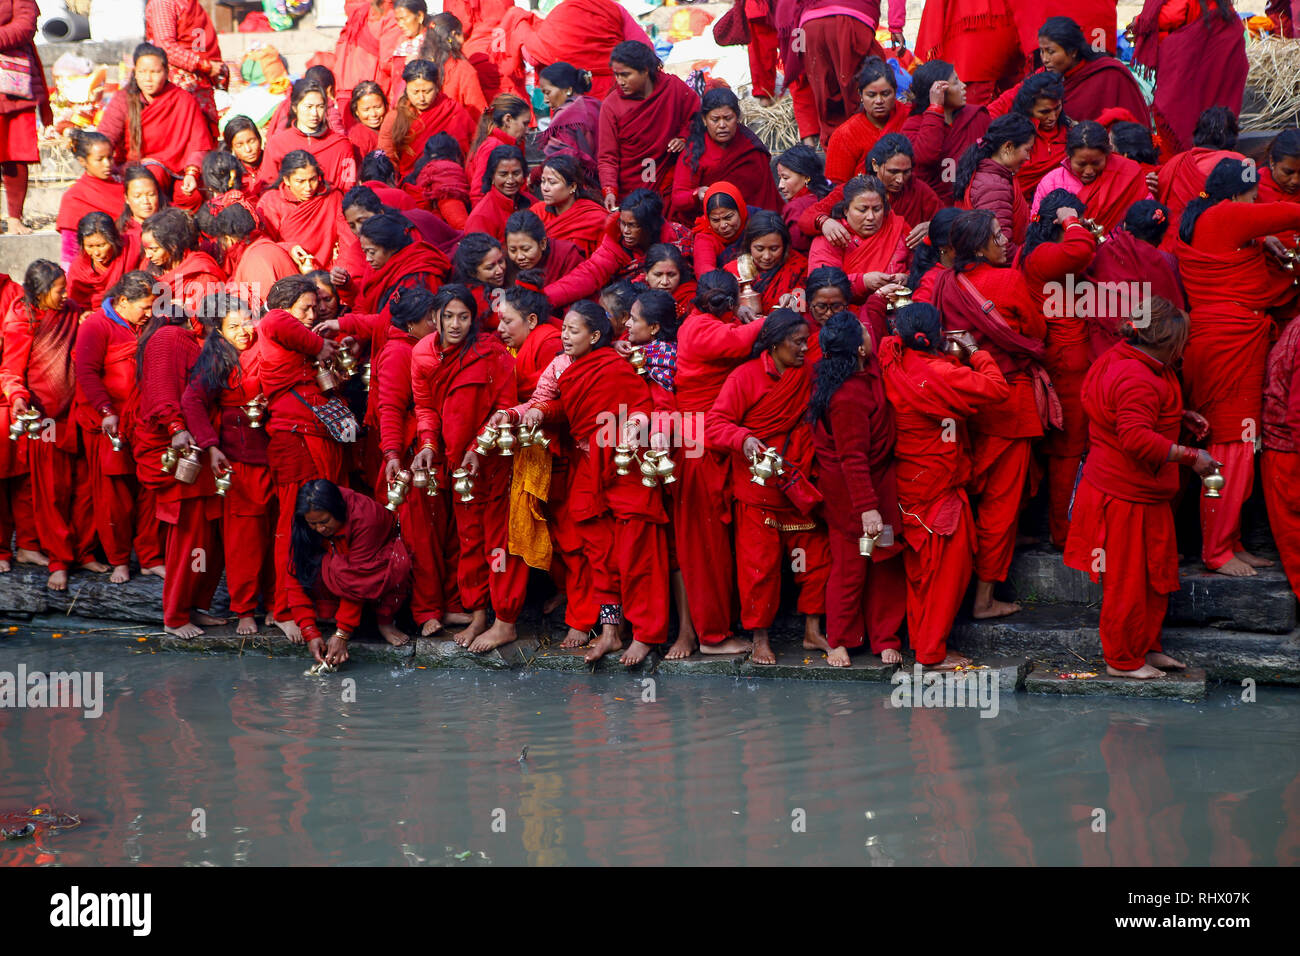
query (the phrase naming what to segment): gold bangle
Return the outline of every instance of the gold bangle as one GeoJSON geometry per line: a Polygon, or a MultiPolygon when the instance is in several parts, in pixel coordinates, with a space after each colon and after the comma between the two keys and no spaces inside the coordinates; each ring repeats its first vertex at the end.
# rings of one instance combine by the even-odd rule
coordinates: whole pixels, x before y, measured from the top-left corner
{"type": "Polygon", "coordinates": [[[346,642],[350,640],[349,634],[341,629],[336,629],[330,639],[337,639],[346,642]]]}

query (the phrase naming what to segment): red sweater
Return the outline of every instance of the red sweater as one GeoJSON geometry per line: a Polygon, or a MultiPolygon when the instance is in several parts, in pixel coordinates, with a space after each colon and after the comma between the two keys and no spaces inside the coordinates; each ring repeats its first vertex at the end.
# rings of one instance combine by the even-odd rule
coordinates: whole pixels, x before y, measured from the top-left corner
{"type": "Polygon", "coordinates": [[[87,316],[79,327],[73,354],[76,377],[78,404],[95,413],[95,423],[108,414],[123,415],[135,387],[138,332],[110,319],[101,308],[87,316]]]}
{"type": "Polygon", "coordinates": [[[679,329],[675,386],[678,409],[683,413],[708,412],[721,391],[728,375],[739,365],[750,358],[751,351],[763,324],[757,321],[741,325],[731,313],[721,317],[696,310],[679,329]]]}
{"type": "Polygon", "coordinates": [[[843,183],[864,171],[866,157],[882,136],[888,133],[901,131],[904,123],[908,117],[909,106],[901,102],[896,102],[894,110],[883,127],[879,127],[862,112],[854,113],[832,133],[827,146],[825,170],[827,178],[836,183],[843,183]]]}
{"type": "Polygon", "coordinates": [[[257,326],[261,356],[261,387],[268,400],[270,413],[265,427],[269,432],[296,431],[323,436],[329,433],[308,407],[291,394],[291,389],[312,406],[323,405],[326,400],[316,383],[312,363],[324,344],[323,338],[303,325],[286,310],[276,309],[266,313],[257,326]]]}
{"type": "MultiPolygon", "coordinates": [[[[412,375],[412,353],[419,340],[394,329],[383,350],[373,374],[378,395],[379,444],[385,459],[404,459],[409,455],[416,437],[416,423],[412,375]]],[[[436,340],[436,334],[427,337],[436,340]]]]}
{"type": "Polygon", "coordinates": [[[952,183],[945,160],[957,162],[969,146],[975,143],[986,131],[990,121],[989,113],[981,107],[965,106],[955,111],[951,124],[946,123],[944,110],[930,106],[921,113],[909,116],[900,131],[912,142],[914,151],[915,175],[931,186],[945,204],[952,203],[952,183]]]}
{"type": "Polygon", "coordinates": [[[1266,374],[1262,420],[1263,443],[1266,450],[1294,453],[1300,451],[1300,358],[1300,323],[1292,321],[1286,327],[1278,341],[1269,354],[1266,374]]]}
{"type": "Polygon", "coordinates": [[[206,450],[216,445],[232,461],[258,466],[266,466],[268,438],[265,427],[256,429],[252,428],[242,407],[262,394],[260,341],[255,340],[248,350],[240,354],[240,367],[230,375],[225,387],[215,392],[209,390],[198,377],[192,377],[181,399],[181,404],[187,426],[197,446],[206,450]]]}
{"type": "Polygon", "coordinates": [[[894,410],[886,400],[881,372],[873,358],[870,368],[852,374],[831,397],[826,418],[813,425],[814,450],[818,467],[817,487],[826,500],[824,515],[833,530],[856,537],[861,534],[861,514],[871,510],[880,511],[885,524],[898,528],[897,490],[893,451],[895,440],[894,410]]]}

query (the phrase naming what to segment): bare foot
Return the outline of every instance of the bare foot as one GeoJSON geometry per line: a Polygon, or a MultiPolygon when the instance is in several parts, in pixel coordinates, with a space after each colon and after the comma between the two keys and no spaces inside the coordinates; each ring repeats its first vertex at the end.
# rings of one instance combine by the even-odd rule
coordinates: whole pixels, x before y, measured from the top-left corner
{"type": "Polygon", "coordinates": [[[41,552],[28,549],[18,548],[15,553],[15,560],[19,563],[30,564],[40,566],[49,566],[49,558],[41,552]]]}
{"type": "Polygon", "coordinates": [[[77,569],[84,570],[94,573],[106,573],[110,570],[110,566],[96,560],[80,563],[76,565],[77,569]]]}
{"type": "Polygon", "coordinates": [[[146,576],[154,576],[164,580],[165,576],[165,565],[157,565],[155,566],[145,567],[141,569],[141,575],[146,576]]]}
{"type": "Polygon", "coordinates": [[[299,627],[295,621],[291,620],[284,620],[274,619],[269,622],[281,630],[292,644],[300,645],[305,643],[299,627]]]}
{"type": "Polygon", "coordinates": [[[395,646],[402,646],[409,642],[411,637],[390,622],[377,624],[377,629],[389,644],[395,646]]]}
{"type": "Polygon", "coordinates": [[[903,660],[900,650],[896,648],[885,648],[881,654],[881,659],[883,664],[901,664],[903,660]]]}
{"type": "Polygon", "coordinates": [[[192,638],[203,635],[204,631],[193,623],[189,623],[175,628],[168,626],[164,626],[164,632],[183,638],[192,638]]]}
{"type": "Polygon", "coordinates": [[[557,592],[543,603],[541,612],[545,615],[551,615],[564,601],[564,593],[557,592]]]}
{"type": "Polygon", "coordinates": [[[747,653],[752,650],[751,642],[738,638],[733,637],[716,644],[701,643],[699,649],[702,654],[713,655],[719,655],[747,653]]]}
{"type": "Polygon", "coordinates": [[[830,665],[836,667],[847,667],[851,665],[851,660],[847,647],[839,647],[828,650],[827,660],[830,665]]]}
{"type": "Polygon", "coordinates": [[[608,654],[622,649],[622,643],[618,635],[617,628],[607,627],[596,641],[585,653],[584,658],[588,663],[594,663],[608,654]]]}
{"type": "Polygon", "coordinates": [[[67,585],[67,570],[59,570],[51,572],[47,580],[47,587],[52,590],[57,591],[66,591],[67,585]]]}
{"type": "Polygon", "coordinates": [[[1145,664],[1136,670],[1128,671],[1122,671],[1108,665],[1106,669],[1109,676],[1122,678],[1149,679],[1159,678],[1165,676],[1164,672],[1149,664],[1145,664]]]}
{"type": "Polygon", "coordinates": [[[1161,652],[1151,652],[1146,655],[1146,664],[1156,668],[1160,668],[1172,670],[1186,670],[1186,665],[1172,657],[1161,652]]]}
{"type": "Polygon", "coordinates": [[[972,616],[976,619],[985,619],[1001,617],[1016,613],[1022,609],[1019,604],[990,599],[987,604],[975,604],[972,609],[972,616]]]}
{"type": "Polygon", "coordinates": [[[0,559],[0,573],[7,573],[11,571],[11,565],[9,559],[0,559]]]}
{"type": "Polygon", "coordinates": [[[505,622],[498,618],[488,630],[472,642],[468,647],[471,652],[480,654],[485,653],[512,642],[517,638],[516,624],[505,622]]]}
{"type": "MultiPolygon", "coordinates": [[[[1255,568],[1249,565],[1239,558],[1234,556],[1218,568],[1214,569],[1215,573],[1235,577],[1254,576],[1258,573],[1255,568]]],[[[1126,674],[1123,676],[1130,676],[1126,674]]]]}
{"type": "Polygon", "coordinates": [[[24,224],[20,218],[7,217],[7,233],[10,235],[28,235],[32,233],[32,230],[24,224]]]}
{"type": "Polygon", "coordinates": [[[443,627],[442,623],[436,618],[431,618],[423,623],[421,627],[421,637],[429,637],[441,631],[443,627]]]}
{"type": "Polygon", "coordinates": [[[696,651],[697,643],[694,633],[680,635],[665,655],[667,660],[677,660],[689,658],[696,651]]]}
{"type": "Polygon", "coordinates": [[[765,108],[771,107],[775,101],[769,96],[759,96],[755,98],[759,105],[765,108]]]}
{"type": "Polygon", "coordinates": [[[621,656],[620,661],[624,666],[629,667],[635,666],[641,663],[645,658],[652,646],[634,639],[621,656]]]}
{"type": "Polygon", "coordinates": [[[1243,550],[1235,552],[1235,556],[1244,563],[1254,568],[1264,568],[1274,566],[1275,562],[1269,559],[1256,556],[1249,552],[1243,550]]]}
{"type": "Polygon", "coordinates": [[[777,660],[776,656],[771,647],[768,635],[764,632],[755,631],[750,659],[752,663],[763,665],[774,665],[777,660]]]}
{"type": "Polygon", "coordinates": [[[236,634],[243,636],[255,634],[258,632],[258,626],[255,618],[250,615],[238,617],[236,628],[236,634]]]}
{"type": "Polygon", "coordinates": [[[586,646],[591,641],[591,634],[571,627],[568,631],[564,640],[559,646],[563,649],[574,649],[586,646]]]}
{"type": "Polygon", "coordinates": [[[445,627],[460,626],[465,626],[472,623],[472,615],[462,612],[449,612],[444,617],[443,623],[445,627]]]}
{"type": "Polygon", "coordinates": [[[196,624],[203,626],[222,626],[228,623],[228,619],[217,617],[197,609],[191,610],[191,620],[196,624]]]}
{"type": "Polygon", "coordinates": [[[124,564],[113,566],[110,582],[115,584],[126,583],[130,579],[129,567],[124,564]]]}
{"type": "Polygon", "coordinates": [[[467,647],[487,629],[487,617],[486,610],[474,611],[468,626],[453,637],[458,646],[467,647]]]}
{"type": "Polygon", "coordinates": [[[818,631],[810,635],[806,630],[802,645],[804,650],[817,650],[828,652],[832,650],[825,636],[818,631]]]}
{"type": "Polygon", "coordinates": [[[964,667],[969,665],[973,662],[968,658],[954,652],[949,652],[942,662],[932,665],[924,665],[925,669],[931,671],[951,671],[960,666],[964,667]]]}

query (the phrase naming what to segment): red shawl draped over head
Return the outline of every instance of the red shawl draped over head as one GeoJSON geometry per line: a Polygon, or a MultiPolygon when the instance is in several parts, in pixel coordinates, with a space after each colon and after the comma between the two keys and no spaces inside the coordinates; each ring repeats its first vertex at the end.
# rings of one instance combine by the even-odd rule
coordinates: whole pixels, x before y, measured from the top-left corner
{"type": "Polygon", "coordinates": [[[185,255],[182,261],[158,276],[156,282],[170,289],[173,301],[183,302],[188,309],[194,311],[203,297],[223,290],[226,277],[225,272],[208,253],[193,249],[185,255]]]}
{"type": "Polygon", "coordinates": [[[458,230],[463,229],[470,207],[469,184],[463,167],[450,160],[432,160],[423,167],[417,179],[417,188],[430,208],[436,211],[449,225],[458,230]]]}
{"type": "MultiPolygon", "coordinates": [[[[737,127],[734,138],[722,147],[705,134],[702,154],[695,162],[695,174],[691,179],[703,186],[725,181],[733,185],[751,206],[779,212],[784,204],[774,183],[770,151],[747,127],[742,124],[737,127]]],[[[684,154],[678,163],[692,164],[692,159],[684,154]]]]}
{"type": "Polygon", "coordinates": [[[1034,125],[1036,133],[1030,157],[1016,173],[1016,181],[1026,200],[1031,200],[1038,184],[1044,176],[1065,159],[1065,147],[1068,130],[1060,121],[1052,131],[1044,132],[1035,121],[1034,125]]]}
{"type": "Polygon", "coordinates": [[[579,521],[595,517],[610,508],[619,518],[638,517],[660,523],[665,519],[660,496],[632,476],[616,477],[613,459],[616,443],[602,439],[612,412],[620,418],[639,412],[649,416],[653,413],[653,402],[647,382],[612,347],[601,347],[574,361],[558,379],[559,395],[574,443],[587,441],[589,449],[574,472],[569,492],[573,517],[579,521]]]}
{"type": "MultiPolygon", "coordinates": [[[[1256,203],[1266,203],[1281,202],[1300,203],[1300,189],[1294,192],[1285,192],[1275,182],[1270,168],[1266,165],[1261,165],[1258,170],[1258,192],[1256,203]]],[[[1300,232],[1294,230],[1276,232],[1279,239],[1289,246],[1294,247],[1300,243],[1300,232]]]]}
{"type": "Polygon", "coordinates": [[[1146,0],[1142,12],[1134,21],[1134,63],[1156,73],[1158,78],[1153,105],[1158,126],[1171,151],[1188,150],[1199,115],[1209,106],[1225,106],[1240,115],[1249,65],[1246,55],[1243,28],[1235,14],[1225,21],[1212,6],[1208,14],[1197,11],[1195,21],[1160,38],[1159,17],[1166,0],[1146,0]]]}
{"type": "Polygon", "coordinates": [[[84,250],[79,250],[68,271],[68,295],[71,300],[86,309],[98,309],[107,292],[129,271],[139,268],[143,256],[139,238],[134,235],[123,235],[122,251],[104,267],[103,271],[99,271],[84,250]]]}
{"type": "Polygon", "coordinates": [[[493,53],[505,72],[521,73],[522,58],[538,68],[557,62],[565,62],[592,73],[592,96],[602,98],[614,87],[608,55],[615,45],[626,40],[634,40],[653,46],[652,42],[636,21],[612,0],[564,0],[549,11],[543,19],[530,11],[510,6],[500,23],[509,38],[505,51],[493,53]]]}
{"type": "Polygon", "coordinates": [[[1092,183],[1083,185],[1076,194],[1085,204],[1087,217],[1102,225],[1107,234],[1121,224],[1128,211],[1134,203],[1151,197],[1141,164],[1113,152],[1108,156],[1106,167],[1092,183]]]}
{"type": "Polygon", "coordinates": [[[275,189],[266,192],[258,203],[258,211],[266,225],[266,234],[289,250],[295,245],[300,245],[314,257],[318,268],[329,268],[335,259],[335,249],[348,241],[352,236],[341,210],[341,194],[331,186],[321,185],[315,194],[305,201],[298,201],[283,182],[275,189]]]}
{"type": "Polygon", "coordinates": [[[397,169],[399,181],[405,179],[410,173],[423,152],[426,142],[438,132],[446,132],[456,140],[462,154],[467,153],[475,126],[463,106],[439,92],[434,98],[428,109],[418,114],[411,120],[405,145],[399,151],[392,139],[392,128],[397,115],[396,107],[388,113],[379,131],[379,146],[387,153],[397,169]]]}
{"type": "Polygon", "coordinates": [[[75,380],[73,364],[73,349],[81,313],[75,308],[68,307],[56,312],[40,308],[32,308],[25,300],[14,304],[14,309],[27,320],[32,336],[26,372],[26,384],[37,406],[45,416],[58,420],[63,418],[71,407],[75,393],[75,380]]]}
{"type": "Polygon", "coordinates": [[[1135,79],[1124,64],[1112,56],[1102,56],[1092,60],[1082,60],[1064,75],[1066,110],[1071,119],[1078,121],[1097,118],[1108,108],[1116,107],[1126,109],[1146,126],[1149,111],[1145,99],[1135,79]]]}
{"type": "Polygon", "coordinates": [[[124,206],[124,186],[116,179],[102,180],[87,174],[82,175],[65,193],[60,202],[56,225],[58,231],[75,231],[81,219],[88,213],[96,211],[106,213],[116,221],[124,206]]]}
{"type": "Polygon", "coordinates": [[[738,233],[727,243],[713,229],[706,211],[697,217],[692,231],[694,235],[694,250],[697,271],[708,271],[701,268],[701,252],[708,249],[713,252],[713,268],[722,268],[738,255],[749,216],[749,207],[739,190],[729,182],[717,182],[708,189],[701,205],[702,210],[707,210],[708,204],[715,195],[722,194],[729,196],[738,208],[740,222],[738,233]]]}
{"type": "Polygon", "coordinates": [[[590,256],[603,238],[605,226],[611,214],[595,201],[579,198],[563,213],[557,215],[549,211],[550,207],[540,201],[532,205],[531,209],[542,221],[548,238],[568,240],[576,245],[584,256],[590,256]]]}
{"type": "MultiPolygon", "coordinates": [[[[1106,242],[1100,244],[1084,278],[1099,285],[1102,290],[1134,289],[1147,287],[1152,295],[1166,299],[1180,308],[1185,308],[1186,300],[1176,261],[1172,255],[1138,239],[1121,226],[1109,234],[1106,242]]],[[[1095,297],[1095,306],[1086,312],[1091,354],[1094,359],[1120,340],[1119,323],[1128,316],[1120,313],[1130,296],[1100,294],[1095,297]]]]}
{"type": "Polygon", "coordinates": [[[390,296],[397,288],[408,288],[418,284],[436,292],[441,282],[451,270],[450,262],[442,252],[422,241],[415,241],[395,252],[379,269],[365,275],[355,303],[354,312],[376,314],[387,307],[390,296]]]}
{"type": "Polygon", "coordinates": [[[543,317],[539,317],[539,323],[529,334],[515,356],[515,369],[519,403],[526,402],[531,396],[536,387],[541,375],[561,350],[560,332],[543,317]]]}

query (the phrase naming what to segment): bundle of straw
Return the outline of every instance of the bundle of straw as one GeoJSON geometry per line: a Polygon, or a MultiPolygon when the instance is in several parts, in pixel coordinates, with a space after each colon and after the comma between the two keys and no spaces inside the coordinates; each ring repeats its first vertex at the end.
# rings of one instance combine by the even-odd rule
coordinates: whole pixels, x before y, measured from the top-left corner
{"type": "Polygon", "coordinates": [[[1265,130],[1296,126],[1300,111],[1300,39],[1288,39],[1270,36],[1246,45],[1249,64],[1245,109],[1239,120],[1242,130],[1265,130]]]}
{"type": "Polygon", "coordinates": [[[781,96],[771,107],[765,107],[749,94],[740,100],[742,120],[775,156],[799,142],[798,128],[794,116],[792,97],[787,94],[781,96]]]}

